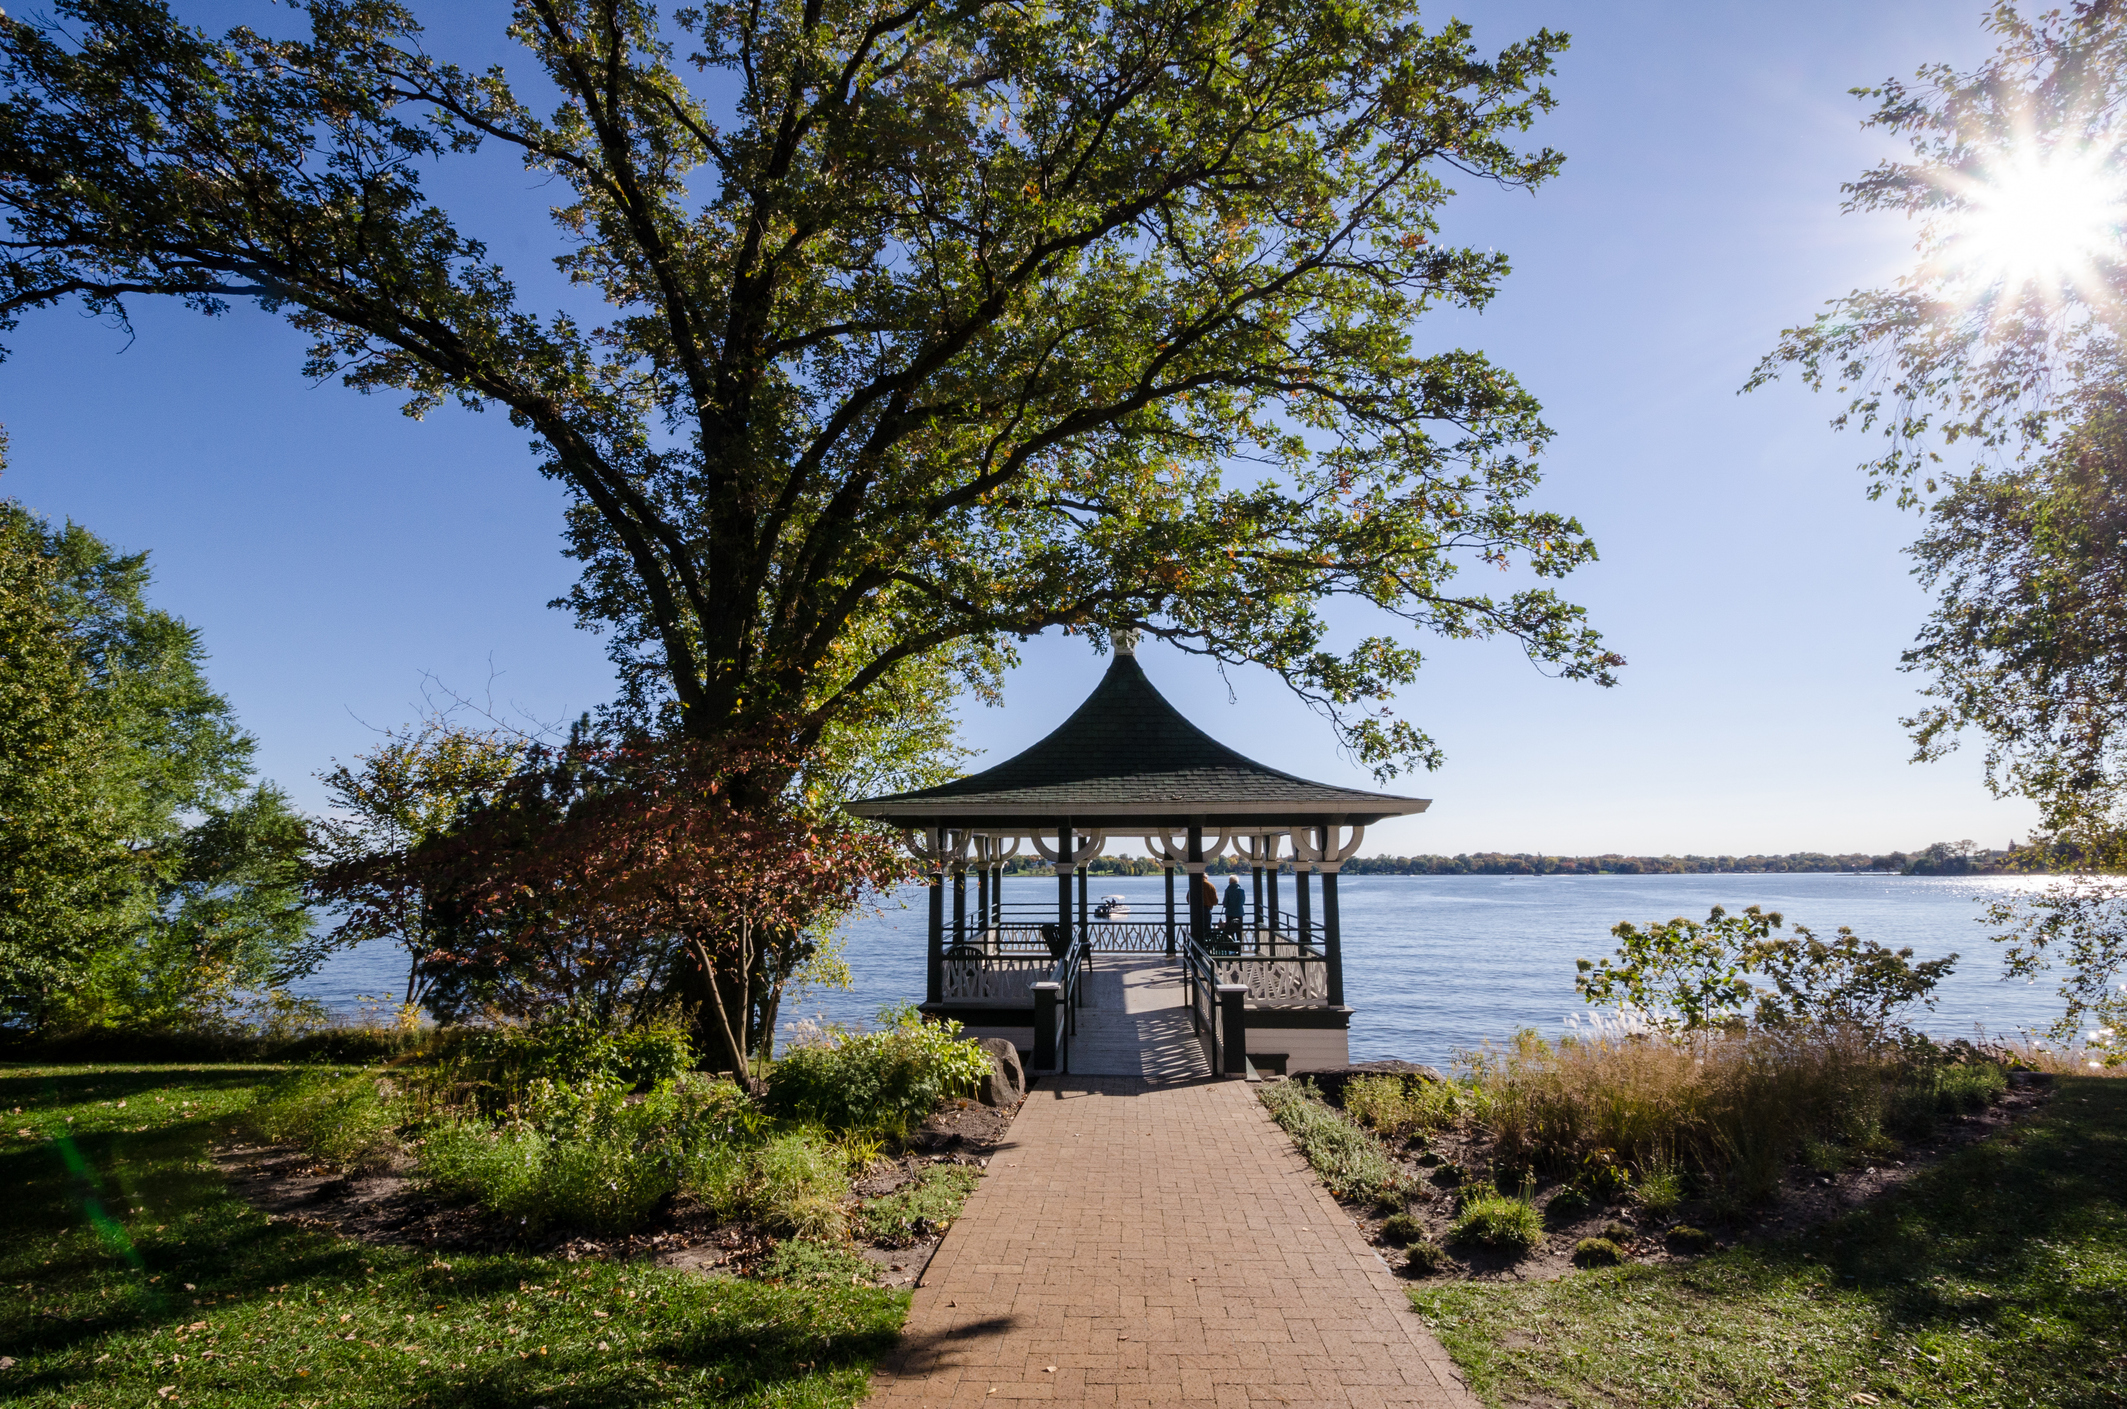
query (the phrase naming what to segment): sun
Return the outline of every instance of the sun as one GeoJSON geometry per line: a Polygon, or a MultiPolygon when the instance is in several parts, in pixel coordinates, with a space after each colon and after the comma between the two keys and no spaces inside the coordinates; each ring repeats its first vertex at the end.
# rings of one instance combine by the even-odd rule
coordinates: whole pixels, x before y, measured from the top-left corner
{"type": "Polygon", "coordinates": [[[1965,278],[1978,286],[2016,289],[2033,284],[2044,290],[2089,283],[2100,265],[2120,260],[2122,224],[2127,220],[2127,194],[2103,151],[2013,154],[1990,166],[1981,177],[1959,185],[1964,207],[1949,227],[1948,254],[1965,278]]]}

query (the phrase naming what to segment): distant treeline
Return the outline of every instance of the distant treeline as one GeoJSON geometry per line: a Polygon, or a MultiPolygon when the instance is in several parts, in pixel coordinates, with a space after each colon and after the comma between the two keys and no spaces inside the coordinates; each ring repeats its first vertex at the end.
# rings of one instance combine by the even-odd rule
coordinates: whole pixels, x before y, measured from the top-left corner
{"type": "MultiPolygon", "coordinates": [[[[1867,872],[1913,875],[1969,875],[2031,872],[2049,870],[2044,854],[2035,849],[1984,850],[1969,842],[1934,844],[1918,852],[1828,854],[1637,856],[1610,854],[1577,857],[1495,852],[1437,855],[1355,857],[1342,865],[1344,875],[1557,875],[1590,874],[1816,873],[1867,872]]],[[[1091,875],[1145,876],[1162,874],[1162,865],[1147,857],[1097,857],[1088,868],[1091,875]]],[[[1007,864],[1008,875],[1048,874],[1051,869],[1047,862],[1021,857],[1007,864]]],[[[1212,863],[1215,871],[1234,867],[1238,864],[1230,855],[1212,863]]]]}

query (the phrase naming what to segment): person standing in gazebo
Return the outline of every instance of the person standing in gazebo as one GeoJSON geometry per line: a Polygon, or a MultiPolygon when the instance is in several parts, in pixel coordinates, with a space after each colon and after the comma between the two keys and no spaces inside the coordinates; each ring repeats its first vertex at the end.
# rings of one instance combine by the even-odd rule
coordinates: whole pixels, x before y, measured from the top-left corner
{"type": "Polygon", "coordinates": [[[1191,933],[1200,944],[1210,945],[1212,939],[1212,916],[1219,906],[1218,890],[1205,873],[1198,872],[1193,877],[1188,889],[1191,926],[1191,933]]]}
{"type": "Polygon", "coordinates": [[[1225,914],[1224,938],[1228,947],[1238,951],[1243,928],[1247,897],[1238,876],[1231,875],[1223,899],[1225,914]]]}

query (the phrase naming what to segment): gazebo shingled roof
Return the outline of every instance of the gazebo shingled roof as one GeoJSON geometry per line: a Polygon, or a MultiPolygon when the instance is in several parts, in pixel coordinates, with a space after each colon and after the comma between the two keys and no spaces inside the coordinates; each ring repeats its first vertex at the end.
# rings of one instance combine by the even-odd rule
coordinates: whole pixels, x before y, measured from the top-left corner
{"type": "Polygon", "coordinates": [[[1124,640],[1097,688],[1061,726],[1020,754],[979,773],[940,786],[850,802],[849,812],[898,825],[1022,831],[1053,828],[1060,819],[1082,827],[1127,829],[1133,826],[1302,826],[1335,821],[1362,825],[1427,809],[1429,801],[1313,782],[1256,762],[1219,743],[1180,714],[1153,686],[1124,640]]]}

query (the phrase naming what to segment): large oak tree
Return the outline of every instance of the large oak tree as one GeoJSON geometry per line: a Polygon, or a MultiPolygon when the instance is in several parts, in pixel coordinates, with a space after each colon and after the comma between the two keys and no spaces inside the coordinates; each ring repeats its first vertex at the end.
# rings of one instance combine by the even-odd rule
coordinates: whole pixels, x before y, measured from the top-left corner
{"type": "Polygon", "coordinates": [[[122,318],[133,300],[162,294],[211,314],[248,299],[314,336],[309,372],[409,394],[415,412],[450,400],[503,409],[574,498],[568,534],[584,571],[569,605],[609,636],[637,717],[702,741],[767,733],[801,749],[935,732],[946,680],[985,685],[1016,637],[1132,627],[1220,661],[1264,664],[1335,719],[1347,744],[1383,773],[1438,757],[1431,739],[1383,706],[1419,667],[1422,637],[1512,636],[1547,670],[1608,683],[1617,661],[1574,608],[1539,583],[1495,596],[1458,587],[1457,567],[1484,563],[1556,578],[1594,554],[1577,521],[1529,506],[1547,430],[1529,393],[1482,356],[1413,333],[1422,313],[1483,308],[1508,270],[1503,256],[1438,240],[1453,182],[1534,188],[1561,160],[1516,139],[1553,101],[1541,85],[1564,38],[1545,32],[1483,58],[1459,22],[1427,31],[1398,0],[1129,0],[1097,7],[954,0],[762,0],[659,12],[624,0],[520,0],[508,21],[529,72],[469,71],[425,52],[412,14],[382,0],[317,0],[300,37],[195,31],[152,0],[61,0],[55,22],[0,20],[0,314],[71,301],[122,318]],[[481,239],[423,191],[425,173],[496,152],[557,180],[557,260],[585,292],[582,309],[529,308],[481,239]],[[1371,633],[1332,647],[1323,603],[1342,596],[1373,609],[1371,633]]]}

